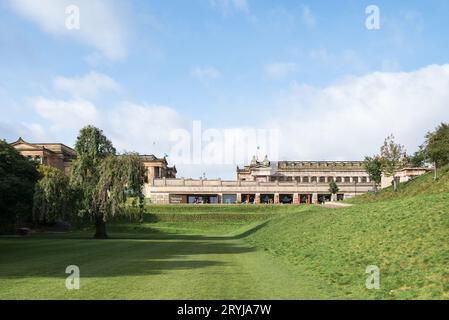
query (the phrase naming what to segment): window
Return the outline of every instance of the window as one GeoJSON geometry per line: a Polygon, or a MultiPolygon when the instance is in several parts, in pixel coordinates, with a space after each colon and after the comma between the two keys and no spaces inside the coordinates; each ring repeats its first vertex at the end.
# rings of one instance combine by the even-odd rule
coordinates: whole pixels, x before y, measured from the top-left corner
{"type": "Polygon", "coordinates": [[[334,177],[328,177],[328,182],[333,182],[334,181],[334,177]]]}
{"type": "Polygon", "coordinates": [[[336,180],[337,183],[341,183],[342,181],[342,177],[337,177],[336,180]]]}
{"type": "Polygon", "coordinates": [[[367,183],[367,177],[362,177],[361,180],[362,183],[367,183]]]}
{"type": "Polygon", "coordinates": [[[301,177],[295,177],[295,180],[299,183],[301,183],[301,177]]]}
{"type": "Polygon", "coordinates": [[[350,183],[350,177],[345,177],[344,180],[345,183],[350,183]]]}
{"type": "Polygon", "coordinates": [[[320,177],[319,180],[320,183],[325,183],[326,182],[326,178],[324,177],[320,177]]]}
{"type": "Polygon", "coordinates": [[[358,183],[359,182],[359,178],[357,177],[353,177],[353,181],[354,183],[358,183]]]}
{"type": "Polygon", "coordinates": [[[315,177],[311,177],[311,182],[316,182],[317,181],[317,177],[313,176],[315,177]]]}
{"type": "Polygon", "coordinates": [[[309,183],[309,177],[303,177],[303,183],[309,183]]]}

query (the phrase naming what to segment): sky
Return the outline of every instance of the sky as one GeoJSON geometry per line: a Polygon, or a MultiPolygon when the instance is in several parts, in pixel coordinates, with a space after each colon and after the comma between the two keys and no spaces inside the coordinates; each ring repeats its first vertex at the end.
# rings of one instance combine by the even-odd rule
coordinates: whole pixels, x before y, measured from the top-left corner
{"type": "Polygon", "coordinates": [[[2,0],[0,5],[0,138],[13,142],[20,136],[30,142],[59,142],[73,147],[80,128],[90,124],[100,127],[120,152],[130,151],[167,157],[168,162],[177,166],[179,177],[234,178],[236,165],[244,166],[255,154],[261,161],[266,154],[271,160],[362,160],[364,156],[377,153],[385,137],[391,133],[411,154],[423,143],[425,134],[449,118],[449,18],[449,2],[445,0],[373,1],[337,0],[315,1],[204,0],[117,1],[113,0],[2,0]],[[366,28],[374,13],[366,8],[375,5],[379,13],[379,28],[366,28]]]}

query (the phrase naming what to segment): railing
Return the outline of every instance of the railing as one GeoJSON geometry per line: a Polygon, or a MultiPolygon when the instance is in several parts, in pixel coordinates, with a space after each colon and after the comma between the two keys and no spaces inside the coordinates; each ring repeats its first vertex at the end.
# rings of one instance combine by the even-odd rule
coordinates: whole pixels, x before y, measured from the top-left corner
{"type": "MultiPolygon", "coordinates": [[[[271,187],[278,186],[282,187],[295,186],[318,186],[329,185],[329,182],[292,182],[268,182],[246,181],[238,181],[216,180],[201,180],[179,179],[164,179],[155,179],[153,182],[153,186],[157,187],[158,186],[170,186],[177,187],[181,186],[190,187],[199,187],[203,186],[208,187],[257,187],[255,186],[264,187],[271,187]]],[[[371,186],[373,182],[338,182],[337,185],[340,186],[371,186]]]]}

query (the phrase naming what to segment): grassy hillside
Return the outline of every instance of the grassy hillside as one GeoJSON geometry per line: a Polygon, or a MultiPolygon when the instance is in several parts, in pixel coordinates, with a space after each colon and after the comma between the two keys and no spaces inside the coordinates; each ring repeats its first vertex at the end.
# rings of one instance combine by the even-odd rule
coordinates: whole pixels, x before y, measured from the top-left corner
{"type": "Polygon", "coordinates": [[[326,281],[332,287],[343,291],[348,298],[417,299],[449,299],[449,174],[446,167],[440,174],[440,179],[434,183],[430,174],[400,186],[399,191],[395,193],[390,190],[385,190],[376,195],[366,195],[353,200],[354,207],[335,210],[315,208],[298,215],[289,215],[270,221],[264,228],[249,236],[247,240],[257,247],[262,248],[281,259],[302,269],[304,273],[326,281]],[[365,270],[368,265],[378,265],[381,273],[381,290],[366,290],[365,285],[366,277],[365,270]]]}
{"type": "Polygon", "coordinates": [[[376,194],[366,194],[349,200],[350,203],[359,203],[374,202],[386,200],[392,200],[400,198],[417,196],[418,195],[429,195],[447,192],[449,192],[449,166],[446,166],[438,170],[438,178],[435,182],[433,172],[416,178],[406,183],[399,184],[397,192],[393,192],[392,187],[381,190],[376,194]]]}

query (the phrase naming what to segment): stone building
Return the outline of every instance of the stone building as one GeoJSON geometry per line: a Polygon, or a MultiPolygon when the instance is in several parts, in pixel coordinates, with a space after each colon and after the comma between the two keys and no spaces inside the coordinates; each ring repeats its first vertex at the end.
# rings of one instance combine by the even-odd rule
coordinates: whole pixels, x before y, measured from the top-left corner
{"type": "Polygon", "coordinates": [[[271,182],[289,182],[296,181],[299,183],[312,183],[316,182],[323,183],[329,183],[334,180],[337,183],[370,183],[369,176],[365,170],[362,161],[287,161],[271,162],[266,158],[260,162],[253,156],[251,164],[241,169],[237,166],[237,181],[244,181],[271,182]]]}
{"type": "Polygon", "coordinates": [[[165,157],[161,158],[157,158],[156,156],[152,155],[140,155],[141,159],[146,170],[147,176],[147,183],[152,185],[154,180],[163,178],[174,179],[176,178],[177,170],[175,166],[171,167],[168,166],[168,163],[165,157]]]}
{"type": "Polygon", "coordinates": [[[59,169],[67,173],[70,166],[71,162],[76,156],[75,150],[63,144],[59,143],[31,143],[27,142],[20,137],[16,142],[10,144],[18,151],[18,152],[28,159],[36,161],[42,164],[48,165],[59,169]]]}
{"type": "MultiPolygon", "coordinates": [[[[221,203],[226,204],[302,204],[321,203],[326,201],[347,199],[370,191],[374,186],[363,166],[363,161],[269,161],[267,157],[261,162],[255,156],[250,164],[241,168],[237,167],[236,180],[176,179],[177,170],[175,166],[169,167],[166,157],[160,158],[153,155],[140,155],[141,159],[146,171],[147,178],[144,187],[144,193],[149,202],[164,204],[181,204],[185,203],[196,204],[206,203],[211,204],[221,203]],[[340,190],[335,194],[330,194],[329,185],[334,180],[340,190]]],[[[31,160],[55,167],[67,173],[71,163],[76,157],[76,151],[68,146],[58,143],[29,143],[20,138],[11,145],[23,155],[31,160]]],[[[397,173],[397,179],[402,183],[427,172],[432,169],[412,168],[407,168],[397,173]]],[[[392,178],[383,177],[381,187],[387,187],[391,185],[392,178]]]]}
{"type": "Polygon", "coordinates": [[[155,179],[152,184],[145,186],[145,193],[152,203],[249,203],[295,204],[318,203],[333,200],[341,200],[368,192],[374,187],[365,170],[362,161],[287,161],[271,162],[265,157],[264,161],[259,161],[254,157],[250,164],[242,168],[237,167],[237,179],[233,181],[215,180],[172,179],[155,179]],[[336,182],[339,188],[339,192],[333,196],[329,190],[329,184],[332,180],[336,182]]]}
{"type": "MultiPolygon", "coordinates": [[[[67,174],[71,163],[76,157],[76,151],[73,149],[61,143],[30,143],[20,138],[15,142],[10,144],[22,155],[27,158],[34,161],[57,168],[63,171],[67,174]]],[[[176,178],[177,171],[175,166],[169,168],[166,158],[158,158],[153,155],[140,155],[141,159],[147,173],[147,178],[148,184],[152,184],[154,179],[168,178],[172,179],[176,178]]]]}

